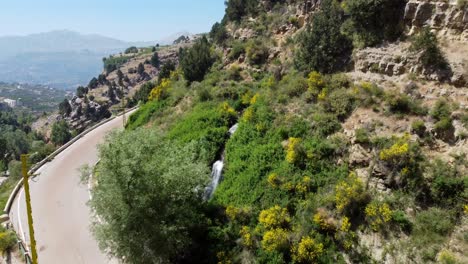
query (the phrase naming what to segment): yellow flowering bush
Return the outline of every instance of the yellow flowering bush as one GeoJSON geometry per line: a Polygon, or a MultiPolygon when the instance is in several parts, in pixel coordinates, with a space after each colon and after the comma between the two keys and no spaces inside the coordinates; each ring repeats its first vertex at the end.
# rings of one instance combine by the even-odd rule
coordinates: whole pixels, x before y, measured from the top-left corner
{"type": "Polygon", "coordinates": [[[314,71],[310,73],[308,77],[308,88],[313,94],[317,95],[324,87],[325,83],[321,74],[315,71],[314,71]]]}
{"type": "Polygon", "coordinates": [[[277,205],[273,207],[265,210],[261,210],[259,217],[259,221],[264,227],[268,229],[277,228],[285,225],[289,223],[291,219],[288,212],[286,208],[281,208],[281,207],[277,205]]]}
{"type": "Polygon", "coordinates": [[[242,120],[245,122],[250,122],[253,118],[254,112],[252,107],[250,107],[246,109],[242,117],[242,120]]]}
{"type": "Polygon", "coordinates": [[[390,161],[398,159],[405,155],[409,152],[409,144],[406,142],[397,142],[389,148],[387,149],[383,149],[380,153],[380,159],[386,161],[390,161]]]}
{"type": "Polygon", "coordinates": [[[273,76],[272,76],[268,78],[263,81],[262,82],[260,86],[263,89],[269,89],[273,88],[273,87],[275,84],[275,80],[273,76]]]}
{"type": "Polygon", "coordinates": [[[177,70],[173,71],[170,72],[170,78],[171,80],[175,80],[175,81],[179,80],[180,74],[181,74],[181,70],[179,67],[177,70]]]}
{"type": "Polygon", "coordinates": [[[257,93],[251,98],[250,103],[251,105],[255,104],[257,102],[260,95],[257,93]]]}
{"type": "Polygon", "coordinates": [[[355,173],[351,173],[346,180],[340,181],[335,187],[335,201],[336,207],[338,211],[343,212],[346,208],[346,207],[362,198],[364,191],[363,184],[361,180],[357,176],[355,173]]]}
{"type": "Polygon", "coordinates": [[[231,205],[228,205],[225,211],[226,215],[231,221],[242,220],[249,214],[249,209],[243,208],[237,208],[231,205]]]}
{"type": "Polygon", "coordinates": [[[278,173],[271,173],[268,177],[268,182],[271,186],[275,188],[279,186],[281,183],[281,181],[278,175],[276,174],[278,173]]]}
{"type": "Polygon", "coordinates": [[[371,227],[374,231],[378,231],[383,225],[385,223],[389,222],[392,218],[392,211],[387,203],[370,202],[365,209],[365,212],[367,220],[370,223],[371,227]]]}
{"type": "Polygon", "coordinates": [[[296,138],[292,137],[290,139],[289,137],[289,142],[287,147],[286,160],[287,162],[292,164],[296,162],[298,160],[300,148],[301,139],[300,138],[296,138]]]}
{"type": "Polygon", "coordinates": [[[464,205],[464,212],[467,216],[468,214],[468,205],[464,205]]]}
{"type": "Polygon", "coordinates": [[[249,227],[247,226],[243,226],[240,231],[240,235],[241,235],[243,245],[247,247],[252,247],[253,245],[253,240],[251,232],[249,227]]]}
{"type": "Polygon", "coordinates": [[[227,117],[230,118],[235,118],[237,115],[237,113],[234,108],[231,107],[228,102],[223,102],[220,106],[220,111],[222,115],[227,117]]]}
{"type": "Polygon", "coordinates": [[[299,182],[296,186],[296,191],[300,193],[305,193],[309,192],[311,183],[312,182],[310,177],[308,176],[304,176],[301,182],[299,182]]]}
{"type": "Polygon", "coordinates": [[[317,98],[319,99],[317,100],[322,100],[322,101],[326,99],[327,95],[327,89],[325,88],[323,89],[321,89],[323,90],[319,93],[317,98]]]}
{"type": "Polygon", "coordinates": [[[350,230],[351,224],[349,218],[345,216],[346,217],[343,217],[340,229],[340,231],[344,232],[348,232],[350,230]]]}
{"type": "Polygon", "coordinates": [[[297,246],[293,247],[292,252],[292,257],[295,262],[302,263],[314,263],[315,260],[321,255],[322,255],[324,247],[322,243],[319,243],[315,241],[315,240],[308,236],[304,237],[303,237],[297,246]]]}
{"type": "Polygon", "coordinates": [[[293,182],[287,181],[289,182],[284,183],[282,186],[283,189],[287,191],[293,191],[295,188],[295,186],[293,182]]]}
{"type": "Polygon", "coordinates": [[[220,264],[230,264],[232,263],[225,251],[221,251],[216,254],[218,261],[217,263],[220,264]]]}
{"type": "Polygon", "coordinates": [[[270,252],[274,251],[278,251],[287,247],[288,241],[288,234],[286,230],[281,228],[274,228],[276,229],[269,230],[265,232],[261,243],[263,249],[270,252]]]}
{"type": "Polygon", "coordinates": [[[242,104],[245,105],[249,105],[252,98],[252,94],[251,94],[250,90],[248,91],[242,95],[241,100],[242,104]]]}
{"type": "Polygon", "coordinates": [[[150,100],[160,100],[166,97],[167,95],[167,93],[171,85],[171,81],[168,79],[163,79],[159,85],[151,90],[150,94],[148,98],[150,100]]]}
{"type": "Polygon", "coordinates": [[[319,208],[316,213],[313,217],[313,221],[319,226],[321,230],[328,232],[332,232],[336,230],[336,226],[335,221],[324,208],[319,208]]]}

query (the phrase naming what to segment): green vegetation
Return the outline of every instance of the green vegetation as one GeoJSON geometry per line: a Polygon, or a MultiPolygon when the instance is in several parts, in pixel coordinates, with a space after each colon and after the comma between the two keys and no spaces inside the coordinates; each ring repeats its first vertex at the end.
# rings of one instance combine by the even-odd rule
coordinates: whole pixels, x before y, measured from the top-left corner
{"type": "Polygon", "coordinates": [[[299,49],[297,53],[295,62],[298,69],[308,72],[315,70],[324,73],[331,73],[343,69],[350,57],[352,49],[351,43],[347,37],[341,33],[341,26],[344,21],[344,12],[336,1],[330,0],[324,0],[321,5],[321,9],[317,14],[313,16],[312,27],[308,27],[304,33],[299,38],[299,49]]]}
{"type": "Polygon", "coordinates": [[[360,48],[379,44],[386,40],[393,41],[399,37],[403,30],[403,26],[401,19],[403,15],[406,2],[402,0],[345,0],[342,5],[348,17],[345,24],[343,25],[343,29],[353,40],[354,46],[360,48]]]}
{"type": "MultiPolygon", "coordinates": [[[[113,71],[118,69],[122,65],[128,61],[130,57],[126,56],[111,56],[104,61],[104,68],[107,73],[109,73],[113,71]]],[[[93,83],[90,83],[90,87],[93,88],[94,88],[95,84],[94,81],[93,83]]]]}
{"type": "Polygon", "coordinates": [[[225,25],[216,22],[213,26],[211,30],[209,35],[212,40],[213,41],[219,45],[222,45],[227,40],[229,36],[226,30],[225,25]]]}
{"type": "Polygon", "coordinates": [[[204,77],[213,63],[212,55],[210,49],[210,45],[205,37],[203,37],[195,43],[192,48],[187,49],[183,49],[179,52],[180,62],[181,68],[186,79],[186,80],[190,82],[203,80],[204,77]]]}
{"type": "Polygon", "coordinates": [[[62,145],[66,143],[70,140],[72,136],[71,137],[70,129],[67,123],[67,122],[62,120],[55,123],[52,128],[51,139],[52,142],[57,145],[62,145]]]}
{"type": "Polygon", "coordinates": [[[4,253],[12,248],[17,245],[17,241],[18,239],[16,236],[15,232],[12,230],[6,230],[3,226],[1,227],[0,228],[0,252],[4,253]]]}
{"type": "Polygon", "coordinates": [[[125,50],[125,54],[136,53],[138,53],[138,48],[134,46],[130,47],[125,50]]]}
{"type": "Polygon", "coordinates": [[[160,61],[159,56],[157,52],[155,52],[152,56],[150,60],[150,64],[154,67],[159,68],[160,64],[160,61]]]}
{"type": "Polygon", "coordinates": [[[231,21],[239,21],[245,16],[254,13],[257,7],[258,2],[255,0],[245,0],[247,1],[239,0],[228,0],[230,1],[226,1],[226,18],[231,21]]]}
{"type": "Polygon", "coordinates": [[[194,148],[192,144],[182,147],[170,141],[165,140],[158,132],[138,129],[131,132],[123,133],[114,133],[111,137],[113,143],[102,146],[100,152],[101,161],[97,169],[99,184],[93,190],[93,199],[90,204],[103,221],[95,226],[94,230],[100,246],[119,258],[124,257],[128,263],[152,263],[156,259],[163,263],[173,263],[194,258],[188,252],[192,251],[196,254],[194,243],[204,233],[199,229],[204,227],[205,220],[203,214],[198,210],[201,206],[201,196],[203,189],[198,187],[207,182],[209,173],[207,167],[193,158],[194,148]]]}
{"type": "Polygon", "coordinates": [[[444,57],[442,52],[439,47],[437,38],[434,33],[431,32],[430,28],[426,27],[414,38],[412,44],[411,49],[415,52],[420,53],[420,60],[422,65],[428,68],[434,70],[443,69],[448,69],[449,65],[444,57]]]}
{"type": "Polygon", "coordinates": [[[95,232],[103,249],[132,263],[264,263],[378,263],[373,246],[364,246],[366,238],[377,237],[385,244],[382,254],[386,261],[430,263],[455,259],[443,247],[468,211],[466,157],[458,153],[438,161],[431,152],[439,144],[453,143],[453,121],[466,122],[466,117],[449,99],[440,99],[434,104],[425,98],[399,92],[401,87],[358,81],[352,74],[336,73],[347,69],[353,49],[376,45],[400,38],[402,1],[376,0],[324,0],[298,37],[279,43],[274,30],[285,24],[300,27],[300,19],[290,17],[284,1],[230,1],[226,3],[226,18],[211,29],[210,42],[203,36],[191,48],[181,49],[179,66],[169,62],[162,65],[158,80],[146,83],[134,96],[132,104],[140,103],[140,108],[130,116],[126,131],[115,134],[101,147],[100,154],[103,161],[98,167],[99,182],[92,205],[105,221],[95,224],[95,232]],[[202,198],[213,162],[222,159],[224,163],[222,180],[211,199],[202,198]],[[229,34],[243,28],[251,29],[255,34],[247,40],[229,34]],[[228,129],[237,122],[237,131],[230,136],[228,129]],[[271,53],[277,48],[282,48],[280,55],[271,53]]]}

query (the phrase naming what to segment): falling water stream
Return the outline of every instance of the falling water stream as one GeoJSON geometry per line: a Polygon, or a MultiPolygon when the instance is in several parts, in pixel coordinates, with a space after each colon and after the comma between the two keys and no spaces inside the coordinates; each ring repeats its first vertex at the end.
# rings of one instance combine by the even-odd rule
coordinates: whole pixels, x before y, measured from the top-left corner
{"type": "MultiPolygon", "coordinates": [[[[215,191],[222,179],[222,172],[224,165],[224,150],[221,156],[221,159],[217,161],[213,164],[211,176],[212,180],[209,186],[206,188],[205,193],[205,200],[209,200],[213,195],[215,191]]],[[[238,124],[233,125],[229,130],[229,134],[232,136],[236,131],[238,127],[238,124]]]]}

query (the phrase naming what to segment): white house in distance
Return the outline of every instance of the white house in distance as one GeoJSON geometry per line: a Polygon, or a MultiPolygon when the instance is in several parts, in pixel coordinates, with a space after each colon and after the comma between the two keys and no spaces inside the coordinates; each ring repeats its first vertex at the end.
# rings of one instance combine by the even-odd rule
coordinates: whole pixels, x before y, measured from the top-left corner
{"type": "Polygon", "coordinates": [[[3,101],[3,103],[7,104],[9,107],[14,108],[18,106],[20,106],[20,100],[16,100],[5,98],[1,101],[3,101]]]}

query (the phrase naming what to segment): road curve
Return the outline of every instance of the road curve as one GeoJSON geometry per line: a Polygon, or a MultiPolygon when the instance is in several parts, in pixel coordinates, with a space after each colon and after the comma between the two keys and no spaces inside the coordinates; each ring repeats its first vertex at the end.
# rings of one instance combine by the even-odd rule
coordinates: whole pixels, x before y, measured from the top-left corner
{"type": "MultiPolygon", "coordinates": [[[[117,117],[90,132],[59,154],[50,162],[41,167],[37,172],[38,176],[30,181],[31,197],[35,234],[37,245],[39,263],[53,264],[57,263],[78,264],[93,264],[116,263],[99,250],[97,243],[90,232],[91,212],[87,204],[89,195],[86,184],[80,184],[80,175],[79,168],[86,164],[92,166],[98,159],[98,153],[97,146],[104,141],[106,135],[113,130],[122,128],[122,117],[117,117]]],[[[29,243],[29,235],[23,189],[20,190],[11,208],[10,219],[19,235],[29,243]]]]}

